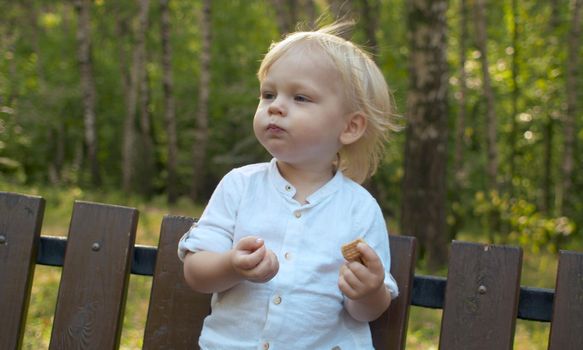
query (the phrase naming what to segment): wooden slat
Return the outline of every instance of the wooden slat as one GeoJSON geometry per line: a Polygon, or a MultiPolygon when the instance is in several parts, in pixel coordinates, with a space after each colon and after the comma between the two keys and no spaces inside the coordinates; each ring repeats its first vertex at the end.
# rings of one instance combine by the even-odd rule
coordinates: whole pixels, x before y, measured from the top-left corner
{"type": "Polygon", "coordinates": [[[399,288],[400,294],[398,298],[393,300],[388,310],[384,313],[376,320],[370,323],[374,348],[380,350],[398,350],[405,349],[409,310],[412,295],[414,274],[416,255],[416,239],[413,237],[390,235],[391,264],[391,273],[396,280],[399,288]]]}
{"type": "Polygon", "coordinates": [[[517,311],[522,258],[522,251],[519,247],[498,246],[459,242],[453,241],[448,274],[440,340],[440,349],[458,350],[487,350],[494,349],[499,350],[512,349],[517,311]]]}
{"type": "Polygon", "coordinates": [[[138,210],[131,208],[78,201],[75,203],[70,227],[51,338],[50,349],[118,349],[127,289],[129,280],[130,266],[138,218],[138,210]]]}
{"type": "Polygon", "coordinates": [[[567,251],[560,251],[557,278],[549,343],[549,350],[578,350],[583,349],[583,253],[579,253],[567,251]]]}
{"type": "Polygon", "coordinates": [[[162,225],[152,289],[143,345],[143,349],[198,349],[198,342],[204,318],[210,313],[210,295],[196,293],[189,288],[183,278],[183,265],[177,256],[177,245],[180,238],[195,222],[192,218],[172,216],[165,216],[162,225]]]}
{"type": "Polygon", "coordinates": [[[27,310],[29,303],[37,250],[44,211],[45,200],[41,198],[4,192],[0,192],[0,313],[2,320],[0,327],[0,349],[19,349],[21,344],[25,326],[27,310]]]}

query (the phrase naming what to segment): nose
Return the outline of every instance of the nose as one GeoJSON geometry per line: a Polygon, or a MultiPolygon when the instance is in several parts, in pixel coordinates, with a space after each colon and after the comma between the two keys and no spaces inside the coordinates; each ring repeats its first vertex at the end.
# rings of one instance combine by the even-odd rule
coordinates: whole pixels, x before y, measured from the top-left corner
{"type": "Polygon", "coordinates": [[[280,96],[282,95],[278,95],[270,104],[268,110],[269,115],[284,116],[285,116],[287,112],[284,104],[283,97],[280,96]]]}

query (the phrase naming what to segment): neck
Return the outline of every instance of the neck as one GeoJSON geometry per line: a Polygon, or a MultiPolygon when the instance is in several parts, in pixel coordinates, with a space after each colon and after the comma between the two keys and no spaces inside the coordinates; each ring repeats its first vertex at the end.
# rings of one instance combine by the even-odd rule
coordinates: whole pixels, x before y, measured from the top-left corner
{"type": "Polygon", "coordinates": [[[307,203],[307,197],[315,192],[330,180],[334,175],[334,168],[332,164],[328,166],[303,168],[292,165],[278,160],[277,163],[278,168],[282,176],[296,188],[296,193],[294,199],[303,204],[307,203]]]}

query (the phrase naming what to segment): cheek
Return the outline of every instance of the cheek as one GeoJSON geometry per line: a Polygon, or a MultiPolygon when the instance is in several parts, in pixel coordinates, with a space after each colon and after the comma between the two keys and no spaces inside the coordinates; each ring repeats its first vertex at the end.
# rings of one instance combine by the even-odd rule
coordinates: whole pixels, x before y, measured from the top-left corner
{"type": "Polygon", "coordinates": [[[262,126],[261,117],[258,110],[254,116],[252,124],[253,126],[253,130],[257,138],[258,137],[260,136],[259,130],[260,131],[261,129],[261,124],[262,126]]]}

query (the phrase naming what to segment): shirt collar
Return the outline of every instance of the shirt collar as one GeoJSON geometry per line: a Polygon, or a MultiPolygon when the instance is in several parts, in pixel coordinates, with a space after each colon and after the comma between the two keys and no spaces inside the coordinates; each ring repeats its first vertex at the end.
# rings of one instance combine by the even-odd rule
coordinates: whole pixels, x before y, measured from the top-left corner
{"type": "MultiPolygon", "coordinates": [[[[276,160],[274,157],[270,163],[268,173],[269,171],[269,177],[276,190],[286,198],[293,199],[296,193],[296,188],[282,176],[277,166],[276,160]]],[[[337,170],[333,178],[309,196],[306,198],[310,205],[314,205],[319,202],[324,198],[334,193],[341,187],[344,177],[341,171],[337,170]]]]}

